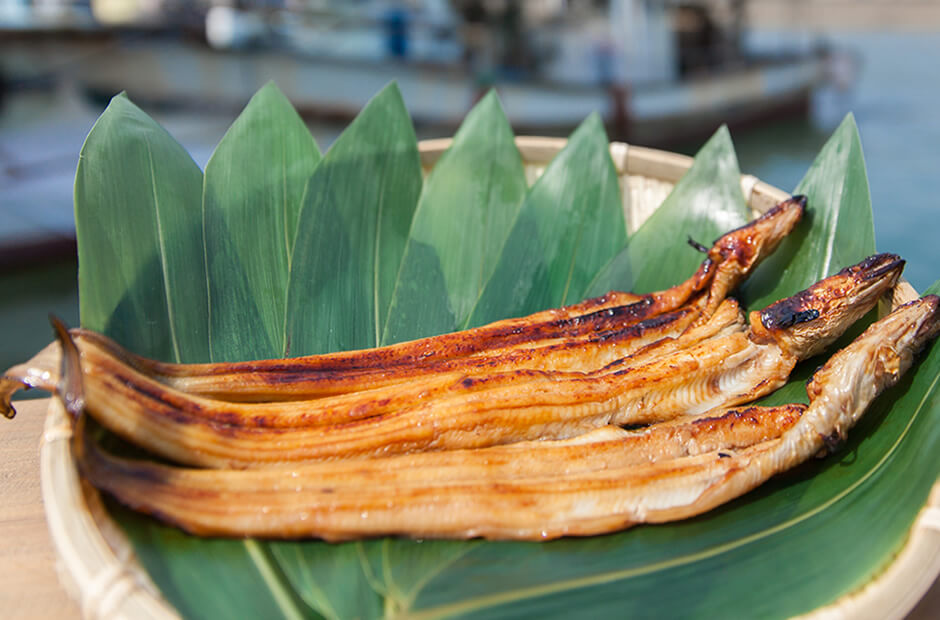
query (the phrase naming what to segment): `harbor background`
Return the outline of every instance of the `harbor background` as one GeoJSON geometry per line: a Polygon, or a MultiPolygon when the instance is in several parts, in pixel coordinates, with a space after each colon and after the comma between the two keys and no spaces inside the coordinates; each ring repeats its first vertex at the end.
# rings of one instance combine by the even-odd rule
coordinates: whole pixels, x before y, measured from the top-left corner
{"type": "MultiPolygon", "coordinates": [[[[940,122],[935,103],[940,97],[940,3],[923,0],[812,0],[756,0],[748,5],[748,37],[756,47],[782,40],[814,40],[847,52],[856,62],[850,85],[821,87],[813,96],[808,118],[781,120],[732,131],[742,171],[787,190],[793,189],[832,130],[847,112],[856,115],[868,169],[879,251],[897,252],[909,260],[905,276],[920,291],[940,277],[940,267],[933,237],[940,217],[940,122]]],[[[0,270],[0,284],[7,293],[0,298],[0,320],[5,327],[4,344],[0,351],[0,365],[6,367],[25,359],[51,339],[42,317],[52,312],[74,325],[78,323],[77,266],[73,255],[60,249],[68,243],[20,252],[16,242],[39,232],[55,243],[71,236],[71,184],[82,140],[107,101],[90,100],[66,83],[53,88],[10,93],[0,106],[0,231],[6,246],[0,270]]],[[[182,113],[143,106],[187,148],[199,165],[203,167],[237,111],[216,109],[182,113]]],[[[344,122],[310,120],[310,128],[322,149],[327,148],[343,128],[344,122]]],[[[692,155],[702,140],[675,143],[672,148],[692,155]]],[[[440,129],[417,126],[420,138],[439,137],[440,129]]],[[[63,64],[81,60],[62,59],[63,64]]]]}
{"type": "MultiPolygon", "coordinates": [[[[846,89],[826,88],[816,93],[808,119],[788,119],[733,132],[742,171],[785,189],[794,188],[822,144],[845,113],[853,112],[859,126],[867,163],[879,250],[896,252],[908,259],[906,277],[921,291],[940,277],[940,263],[934,238],[940,219],[940,130],[936,103],[940,96],[940,3],[933,0],[753,0],[749,6],[750,36],[767,41],[819,37],[851,53],[859,61],[856,79],[846,89]]],[[[52,312],[74,325],[78,323],[77,266],[73,255],[63,251],[71,234],[71,183],[81,143],[105,103],[89,101],[66,84],[52,90],[28,90],[9,94],[0,105],[0,235],[7,245],[0,268],[0,324],[4,325],[0,364],[4,368],[27,358],[52,339],[43,317],[52,312]],[[53,242],[48,247],[19,251],[16,243],[38,233],[53,242]]],[[[50,609],[61,617],[78,617],[79,608],[66,599],[52,571],[53,551],[31,564],[22,560],[28,548],[22,505],[13,502],[7,506],[6,531],[17,535],[6,537],[9,567],[16,566],[0,596],[0,606],[14,617],[31,617],[30,609],[50,609]],[[19,586],[26,582],[47,584],[42,596],[25,596],[19,586]],[[16,607],[26,597],[33,607],[16,607]]],[[[231,113],[176,114],[144,107],[191,151],[202,167],[235,114],[231,113]]],[[[24,486],[19,473],[26,453],[34,459],[37,428],[27,432],[18,427],[20,452],[9,449],[6,488],[24,486]]],[[[940,588],[936,585],[908,617],[912,620],[933,619],[940,604],[940,588]]],[[[342,129],[343,124],[317,121],[309,124],[322,149],[328,146],[342,129]]],[[[29,495],[37,532],[44,531],[37,487],[29,495]]],[[[676,149],[693,154],[701,140],[676,145],[676,149]]],[[[441,135],[419,127],[421,138],[441,135]]]]}

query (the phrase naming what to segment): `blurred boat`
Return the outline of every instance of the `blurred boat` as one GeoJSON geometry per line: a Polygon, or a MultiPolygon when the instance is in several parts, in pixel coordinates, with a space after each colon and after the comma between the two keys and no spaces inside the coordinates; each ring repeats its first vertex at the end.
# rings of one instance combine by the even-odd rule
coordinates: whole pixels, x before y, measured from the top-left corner
{"type": "Polygon", "coordinates": [[[16,74],[17,69],[67,65],[66,77],[90,94],[104,99],[124,89],[141,105],[237,109],[266,81],[274,80],[303,115],[341,120],[352,118],[368,99],[392,79],[397,80],[415,124],[452,131],[486,89],[496,88],[514,129],[520,133],[565,134],[592,112],[601,113],[613,138],[659,145],[692,139],[712,131],[723,122],[738,125],[807,112],[811,92],[825,78],[827,54],[811,47],[757,56],[742,49],[745,1],[610,0],[606,2],[494,2],[454,0],[332,2],[285,0],[211,4],[101,0],[91,2],[92,20],[81,25],[8,29],[0,39],[0,71],[16,74]]]}

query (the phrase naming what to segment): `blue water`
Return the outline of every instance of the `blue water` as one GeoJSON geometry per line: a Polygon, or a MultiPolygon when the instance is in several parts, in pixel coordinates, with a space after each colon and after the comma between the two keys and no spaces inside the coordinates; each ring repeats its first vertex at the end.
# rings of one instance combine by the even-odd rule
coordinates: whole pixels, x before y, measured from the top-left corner
{"type": "MultiPolygon", "coordinates": [[[[850,34],[829,36],[832,43],[856,53],[861,62],[857,83],[847,92],[823,92],[817,99],[812,120],[784,122],[733,134],[743,172],[753,174],[782,189],[793,190],[824,142],[846,112],[853,111],[859,127],[867,163],[879,251],[897,252],[909,262],[904,276],[921,292],[940,277],[940,81],[940,34],[850,34]]],[[[0,323],[3,329],[3,343],[0,347],[0,370],[25,359],[51,340],[43,318],[52,310],[74,325],[78,318],[75,262],[68,262],[0,274],[0,323]]],[[[58,157],[58,175],[65,177],[61,208],[71,211],[70,179],[75,167],[70,156],[58,157]]],[[[317,126],[312,129],[322,147],[332,142],[340,128],[333,126],[317,126]]],[[[210,146],[221,135],[229,119],[217,124],[217,136],[207,142],[210,146]]],[[[65,145],[69,153],[78,154],[80,135],[73,145],[65,145]]],[[[193,154],[203,164],[212,148],[193,154]]],[[[0,123],[0,131],[23,123],[17,122],[0,123]]],[[[89,128],[95,117],[92,113],[86,120],[89,128]]],[[[180,133],[194,130],[186,125],[180,133]]]]}
{"type": "Polygon", "coordinates": [[[858,125],[868,172],[878,250],[897,253],[908,261],[904,276],[920,292],[940,278],[940,104],[940,33],[899,34],[851,33],[828,37],[838,46],[856,53],[861,63],[857,84],[847,93],[823,92],[817,99],[812,121],[782,123],[734,136],[742,171],[753,174],[782,189],[791,190],[796,186],[820,147],[845,113],[852,112],[858,125]]]}

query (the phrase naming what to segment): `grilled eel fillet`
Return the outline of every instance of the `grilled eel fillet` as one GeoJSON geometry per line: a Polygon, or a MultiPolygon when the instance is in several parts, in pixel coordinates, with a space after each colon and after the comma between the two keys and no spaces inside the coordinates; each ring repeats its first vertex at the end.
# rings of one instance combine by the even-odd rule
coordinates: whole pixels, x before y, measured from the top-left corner
{"type": "Polygon", "coordinates": [[[182,463],[217,468],[245,468],[283,466],[302,461],[331,460],[480,447],[537,439],[565,439],[605,425],[645,424],[750,401],[783,385],[796,362],[821,351],[875,304],[880,296],[896,283],[904,262],[892,254],[875,255],[751,316],[751,329],[745,330],[732,300],[708,323],[672,341],[663,341],[639,353],[589,373],[525,371],[478,376],[444,377],[450,384],[436,385],[434,379],[346,396],[345,409],[323,411],[323,402],[336,407],[336,398],[301,402],[261,404],[213,403],[215,410],[154,383],[145,390],[112,369],[81,358],[78,349],[63,330],[63,344],[68,350],[65,378],[83,390],[85,409],[108,429],[157,454],[182,463]],[[267,420],[302,405],[308,408],[302,415],[346,415],[345,421],[277,428],[267,420]],[[245,409],[267,417],[260,420],[245,416],[245,409]],[[374,415],[357,417],[371,405],[374,415]],[[710,331],[710,336],[695,341],[693,337],[710,331]],[[644,355],[662,349],[662,355],[644,355]]]}
{"type": "MultiPolygon", "coordinates": [[[[140,392],[170,403],[184,412],[210,421],[237,426],[277,428],[339,424],[399,410],[433,398],[483,389],[483,381],[467,385],[461,380],[468,376],[465,372],[449,369],[425,369],[423,374],[390,385],[313,399],[248,403],[209,399],[176,390],[142,373],[89,338],[74,338],[80,352],[83,372],[108,375],[125,386],[125,393],[140,392]]],[[[726,299],[706,325],[692,326],[689,318],[697,314],[698,308],[685,307],[677,311],[642,321],[618,333],[618,337],[628,332],[636,336],[629,344],[635,351],[630,360],[651,359],[708,337],[719,331],[739,330],[743,320],[735,302],[726,299]]],[[[595,359],[624,347],[606,334],[587,340],[574,340],[554,347],[564,346],[566,356],[582,355],[589,364],[596,363],[598,368],[605,367],[595,359]]],[[[526,375],[525,369],[484,372],[484,367],[478,367],[474,377],[489,376],[486,387],[493,387],[498,383],[506,384],[526,375]]],[[[20,367],[38,375],[46,366],[32,361],[20,367]]],[[[46,373],[47,385],[56,385],[59,375],[58,371],[46,373]]],[[[44,358],[49,364],[61,361],[57,343],[55,354],[44,358]]],[[[526,359],[527,351],[514,351],[503,359],[519,357],[526,359]]],[[[556,374],[578,376],[578,371],[562,370],[556,374]]],[[[18,369],[11,369],[6,376],[11,377],[18,369]]],[[[82,337],[91,334],[82,330],[82,337]]]]}
{"type": "Polygon", "coordinates": [[[474,450],[409,455],[352,462],[309,464],[286,470],[195,470],[117,458],[102,451],[79,432],[75,446],[80,469],[90,482],[135,510],[146,512],[198,535],[282,538],[313,537],[335,540],[391,534],[430,537],[544,540],[569,535],[593,535],[622,529],[637,523],[670,521],[697,515],[749,491],[776,474],[803,462],[846,434],[878,394],[895,383],[911,365],[914,355],[940,331],[938,296],[928,296],[901,307],[872,326],[818,370],[807,387],[811,404],[712,412],[690,419],[656,425],[636,433],[609,427],[569,440],[525,443],[474,450]]]}
{"type": "MultiPolygon", "coordinates": [[[[806,198],[795,196],[779,204],[755,221],[718,238],[695,274],[685,282],[665,291],[644,295],[615,292],[566,307],[539,312],[522,318],[508,319],[469,330],[373,349],[285,359],[209,364],[167,364],[133,355],[103,336],[84,330],[73,330],[73,336],[83,353],[87,350],[114,357],[142,374],[177,390],[221,400],[256,401],[307,399],[375,388],[417,378],[424,380],[430,372],[481,373],[524,369],[584,371],[595,370],[661,338],[676,335],[694,323],[707,320],[734,287],[738,285],[764,257],[770,254],[803,216],[806,198]]],[[[17,383],[52,390],[58,380],[59,350],[56,342],[31,361],[9,370],[0,385],[0,412],[11,418],[14,412],[8,400],[17,383]]]]}

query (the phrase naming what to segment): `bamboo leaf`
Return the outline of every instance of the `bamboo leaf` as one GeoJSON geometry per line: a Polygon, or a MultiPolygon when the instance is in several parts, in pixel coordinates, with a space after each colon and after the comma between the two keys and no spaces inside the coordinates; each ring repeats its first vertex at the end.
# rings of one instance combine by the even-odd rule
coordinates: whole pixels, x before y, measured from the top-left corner
{"type": "MultiPolygon", "coordinates": [[[[111,511],[134,542],[137,554],[165,596],[187,617],[339,617],[399,614],[414,617],[564,617],[586,612],[622,616],[690,617],[731,616],[787,617],[826,604],[868,582],[895,555],[940,471],[940,464],[924,457],[940,451],[940,348],[935,344],[908,378],[881,397],[852,432],[842,453],[808,464],[707,515],[674,524],[639,527],[613,535],[539,543],[497,543],[384,539],[337,545],[314,541],[275,543],[200,539],[114,506],[111,511]]],[[[420,183],[413,136],[396,90],[381,93],[319,164],[306,191],[299,220],[288,303],[291,334],[311,349],[374,345],[398,270],[420,183]],[[411,200],[379,204],[400,192],[411,200]]],[[[202,315],[203,329],[176,330],[179,358],[188,359],[193,342],[207,354],[205,296],[178,294],[193,283],[171,277],[176,260],[190,256],[190,209],[180,209],[174,229],[183,239],[160,239],[166,196],[181,198],[175,204],[199,205],[200,174],[169,137],[125,99],[115,99],[85,144],[76,181],[76,218],[86,263],[87,320],[113,334],[132,334],[132,348],[143,354],[167,353],[159,339],[134,334],[140,323],[154,322],[165,337],[180,312],[202,315]],[[148,203],[106,172],[112,165],[156,199],[148,203]],[[119,245],[133,224],[141,229],[135,249],[119,245]],[[142,156],[148,148],[160,153],[157,164],[142,156]],[[102,223],[97,208],[118,222],[102,223]],[[194,201],[180,186],[196,189],[194,201]],[[135,204],[132,214],[118,207],[135,204]],[[165,299],[179,302],[170,311],[165,299]]],[[[500,317],[543,303],[554,305],[579,298],[592,275],[570,268],[584,256],[561,224],[544,223],[553,189],[567,230],[598,224],[574,198],[573,186],[591,194],[608,229],[616,218],[606,207],[620,202],[604,180],[591,186],[574,173],[591,156],[590,173],[607,180],[611,167],[603,137],[583,127],[571,142],[600,142],[599,153],[567,154],[565,168],[556,160],[547,172],[561,178],[540,181],[527,197],[483,293],[484,310],[500,317]],[[526,230],[549,241],[546,252],[565,258],[539,264],[518,248],[526,230]],[[551,289],[543,300],[541,291],[513,292],[523,279],[509,277],[511,264],[523,265],[532,280],[551,289]]],[[[801,247],[791,260],[853,262],[836,247],[847,230],[857,235],[852,252],[866,250],[865,227],[853,224],[851,198],[868,197],[856,134],[842,126],[832,140],[849,147],[824,152],[804,181],[807,193],[839,196],[828,208],[831,241],[801,247]]],[[[680,190],[691,196],[736,175],[726,166],[721,174],[692,176],[680,190]]],[[[597,257],[595,271],[619,249],[610,230],[597,257]]],[[[660,229],[645,240],[654,253],[660,229]]],[[[681,221],[663,219],[662,227],[682,226],[681,221]]],[[[813,262],[809,269],[831,268],[813,262]]]]}
{"type": "MultiPolygon", "coordinates": [[[[854,118],[849,114],[823,147],[794,193],[807,195],[809,208],[807,216],[772,255],[762,264],[742,288],[742,295],[751,309],[758,309],[804,289],[820,279],[875,253],[875,246],[872,211],[864,160],[854,118]]],[[[796,369],[787,385],[759,401],[762,405],[773,405],[790,402],[807,402],[803,384],[819,364],[819,360],[806,360],[796,369]]],[[[877,317],[874,311],[863,318],[829,349],[833,352],[846,345],[877,317]]]]}
{"type": "Polygon", "coordinates": [[[597,274],[588,291],[589,296],[601,295],[612,289],[644,293],[669,287],[686,279],[700,264],[703,256],[684,242],[690,236],[707,245],[725,233],[746,223],[750,218],[740,187],[740,173],[728,127],[722,126],[698,152],[692,165],[663,203],[631,237],[626,247],[619,253],[597,274]]]}
{"type": "Polygon", "coordinates": [[[493,273],[483,290],[467,322],[468,326],[481,325],[492,321],[578,301],[585,296],[587,286],[596,273],[625,243],[626,235],[617,176],[607,148],[607,138],[599,117],[593,114],[571,135],[566,146],[554,159],[526,196],[500,254],[493,273]]]}
{"type": "MultiPolygon", "coordinates": [[[[934,454],[940,445],[940,346],[935,345],[907,379],[881,397],[856,427],[840,455],[810,463],[707,515],[675,524],[638,528],[619,534],[583,540],[563,540],[545,544],[512,543],[504,544],[480,543],[431,576],[407,611],[413,617],[558,617],[589,608],[592,613],[650,617],[709,617],[717,615],[780,618],[807,612],[858,589],[882,571],[906,539],[908,529],[940,473],[939,464],[924,462],[922,454],[934,454]],[[864,535],[865,545],[856,543],[864,535]]],[[[412,544],[421,551],[437,543],[412,544]]],[[[930,291],[940,291],[940,281],[930,291]]]]}
{"type": "Polygon", "coordinates": [[[112,506],[111,510],[134,545],[136,555],[166,598],[171,601],[184,618],[295,618],[315,617],[313,611],[290,589],[285,587],[288,583],[279,573],[276,563],[267,557],[266,544],[255,541],[209,540],[192,537],[119,506],[112,506]]]}
{"type": "Polygon", "coordinates": [[[293,355],[376,346],[379,342],[421,187],[421,172],[415,134],[398,88],[392,83],[370,101],[324,156],[308,183],[299,220],[288,289],[286,330],[289,351],[293,355]]]}
{"type": "MultiPolygon", "coordinates": [[[[210,355],[202,203],[203,174],[182,147],[167,132],[123,95],[114,98],[87,138],[76,175],[75,198],[80,267],[80,295],[83,325],[104,332],[139,354],[176,361],[206,361],[210,355]]],[[[210,617],[202,602],[207,591],[217,593],[212,605],[224,617],[302,617],[302,602],[280,582],[283,578],[262,545],[251,541],[201,541],[124,510],[117,513],[147,570],[185,615],[210,617]]],[[[252,351],[245,349],[240,353],[248,357],[252,351]]]]}
{"type": "Polygon", "coordinates": [[[435,541],[432,545],[416,544],[412,541],[403,539],[386,539],[381,546],[383,572],[387,605],[397,614],[403,615],[413,611],[416,598],[424,591],[428,584],[448,571],[452,565],[474,549],[481,541],[435,541]]]}
{"type": "Polygon", "coordinates": [[[358,618],[374,618],[382,615],[384,600],[369,582],[370,575],[364,574],[361,553],[361,545],[354,543],[334,545],[324,544],[272,543],[272,551],[288,576],[295,590],[309,606],[327,619],[358,618]]]}
{"type": "Polygon", "coordinates": [[[855,429],[840,454],[808,464],[703,517],[663,526],[643,527],[612,536],[541,544],[481,545],[459,560],[424,590],[412,610],[415,617],[454,615],[489,617],[557,617],[575,610],[591,608],[592,613],[650,617],[789,617],[825,605],[859,588],[880,573],[906,539],[911,524],[940,474],[940,465],[922,456],[940,448],[940,346],[935,345],[906,379],[879,398],[855,429]],[[459,583],[459,596],[447,589],[459,583]]]}
{"type": "Polygon", "coordinates": [[[494,90],[481,100],[470,112],[455,136],[452,146],[444,153],[425,182],[412,225],[410,236],[396,284],[383,342],[395,342],[448,332],[465,322],[485,283],[489,279],[509,230],[527,189],[521,157],[515,145],[511,129],[494,90]]]}
{"type": "Polygon", "coordinates": [[[854,118],[850,113],[825,144],[794,193],[807,195],[808,201],[807,215],[776,251],[761,266],[743,287],[743,297],[749,307],[759,308],[804,289],[813,283],[874,253],[875,245],[871,202],[862,148],[854,118]]]}
{"type": "Polygon", "coordinates": [[[80,154],[75,183],[75,214],[79,261],[79,291],[81,322],[85,327],[105,333],[133,351],[168,361],[204,361],[208,359],[207,311],[202,218],[200,206],[202,173],[187,152],[161,127],[122,94],[115,97],[90,132],[80,154]]]}
{"type": "Polygon", "coordinates": [[[303,190],[320,157],[315,141],[292,105],[272,82],[253,96],[244,110],[225,134],[206,166],[203,201],[206,235],[206,260],[208,272],[210,344],[212,361],[235,361],[249,355],[261,358],[279,357],[285,349],[285,309],[291,252],[303,190]]]}

